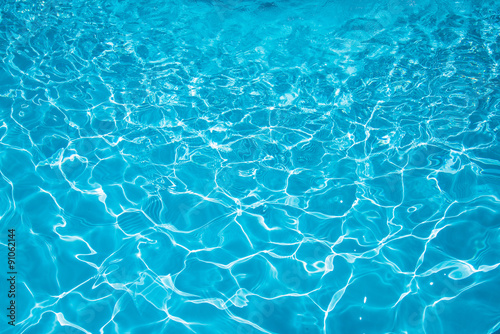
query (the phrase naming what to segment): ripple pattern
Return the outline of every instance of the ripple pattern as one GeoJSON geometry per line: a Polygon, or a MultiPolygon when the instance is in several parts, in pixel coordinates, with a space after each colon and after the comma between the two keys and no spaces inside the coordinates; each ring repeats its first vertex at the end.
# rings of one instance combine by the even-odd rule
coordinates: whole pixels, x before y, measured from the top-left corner
{"type": "Polygon", "coordinates": [[[0,208],[2,232],[15,225],[19,240],[18,324],[15,333],[287,333],[327,334],[336,333],[498,333],[500,328],[500,4],[496,1],[403,0],[363,1],[315,0],[311,2],[226,0],[131,1],[105,0],[5,0],[0,6],[0,208]]]}

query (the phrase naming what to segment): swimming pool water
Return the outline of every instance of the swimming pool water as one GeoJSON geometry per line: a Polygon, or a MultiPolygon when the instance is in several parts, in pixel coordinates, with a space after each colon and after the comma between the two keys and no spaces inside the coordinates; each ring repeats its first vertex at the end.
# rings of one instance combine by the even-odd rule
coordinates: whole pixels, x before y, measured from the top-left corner
{"type": "MultiPolygon", "coordinates": [[[[243,0],[98,0],[82,1],[36,0],[22,1],[4,0],[0,6],[0,205],[2,254],[6,254],[7,229],[16,228],[17,257],[17,326],[9,326],[3,311],[1,333],[229,333],[339,334],[384,333],[498,333],[500,326],[500,2],[496,1],[404,0],[247,1],[243,0]]],[[[7,255],[2,255],[1,306],[7,308],[7,255]]]]}

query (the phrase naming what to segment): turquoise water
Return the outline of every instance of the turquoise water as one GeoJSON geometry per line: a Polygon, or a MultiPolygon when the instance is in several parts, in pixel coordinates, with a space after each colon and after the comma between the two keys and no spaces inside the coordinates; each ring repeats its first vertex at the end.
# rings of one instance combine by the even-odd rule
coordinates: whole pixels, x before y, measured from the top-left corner
{"type": "Polygon", "coordinates": [[[285,333],[329,334],[336,333],[500,333],[500,2],[492,1],[407,0],[309,1],[180,0],[148,1],[8,1],[0,4],[0,126],[1,308],[6,310],[7,230],[15,227],[17,248],[17,326],[9,326],[3,311],[0,333],[58,334],[63,333],[285,333]]]}

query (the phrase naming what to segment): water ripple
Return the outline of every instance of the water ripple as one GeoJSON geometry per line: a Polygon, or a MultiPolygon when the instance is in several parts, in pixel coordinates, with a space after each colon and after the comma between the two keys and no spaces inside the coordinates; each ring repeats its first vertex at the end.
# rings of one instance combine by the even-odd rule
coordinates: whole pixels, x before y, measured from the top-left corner
{"type": "Polygon", "coordinates": [[[390,0],[379,2],[299,1],[101,1],[64,3],[59,1],[6,1],[1,5],[0,24],[0,215],[5,230],[16,226],[19,240],[18,333],[495,333],[500,327],[499,255],[500,183],[499,5],[494,1],[470,2],[390,0]]]}

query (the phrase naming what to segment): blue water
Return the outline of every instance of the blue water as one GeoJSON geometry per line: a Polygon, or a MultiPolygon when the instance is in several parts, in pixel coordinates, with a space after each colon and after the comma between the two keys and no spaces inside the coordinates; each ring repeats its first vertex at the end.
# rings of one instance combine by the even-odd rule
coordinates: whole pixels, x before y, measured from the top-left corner
{"type": "Polygon", "coordinates": [[[7,229],[16,228],[17,256],[17,326],[7,326],[6,310],[1,312],[0,333],[58,334],[63,333],[208,333],[358,334],[365,333],[499,333],[500,321],[500,3],[496,1],[405,0],[314,0],[310,1],[208,0],[119,1],[5,0],[0,4],[0,124],[1,310],[7,309],[7,229]]]}

